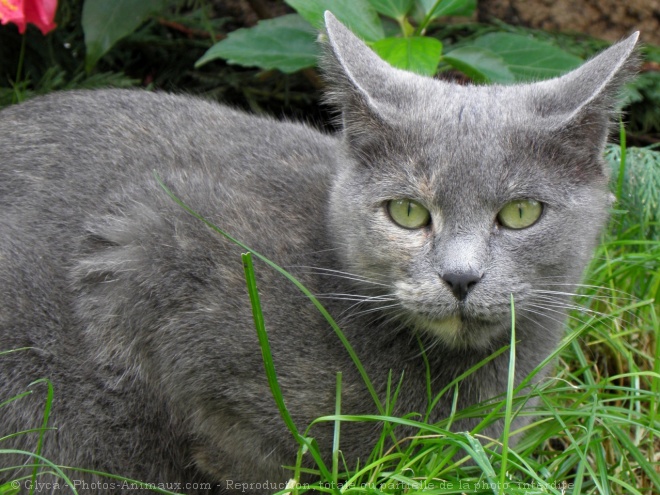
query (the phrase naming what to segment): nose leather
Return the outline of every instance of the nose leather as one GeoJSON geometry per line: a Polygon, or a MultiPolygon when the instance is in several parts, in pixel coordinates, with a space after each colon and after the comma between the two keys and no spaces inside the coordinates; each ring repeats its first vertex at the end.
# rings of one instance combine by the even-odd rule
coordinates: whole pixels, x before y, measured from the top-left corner
{"type": "Polygon", "coordinates": [[[449,272],[441,274],[441,279],[447,284],[456,298],[460,301],[464,300],[477,283],[481,280],[482,276],[478,273],[474,271],[468,271],[466,272],[449,272]]]}

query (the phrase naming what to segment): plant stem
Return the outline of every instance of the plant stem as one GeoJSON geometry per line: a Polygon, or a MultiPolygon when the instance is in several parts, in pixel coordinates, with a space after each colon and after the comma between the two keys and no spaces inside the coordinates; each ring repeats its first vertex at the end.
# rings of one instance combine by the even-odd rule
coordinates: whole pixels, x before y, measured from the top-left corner
{"type": "Polygon", "coordinates": [[[423,35],[428,25],[433,18],[433,15],[435,11],[442,2],[444,0],[437,0],[432,7],[431,7],[426,15],[415,31],[414,35],[417,36],[423,35]]]}
{"type": "Polygon", "coordinates": [[[626,159],[627,150],[626,141],[626,134],[625,127],[622,120],[620,122],[620,147],[621,151],[620,156],[620,163],[618,175],[617,180],[617,188],[616,193],[617,201],[621,202],[623,191],[623,184],[625,179],[626,159]]]}
{"type": "Polygon", "coordinates": [[[23,96],[20,92],[19,88],[21,80],[21,76],[23,71],[23,66],[25,54],[26,46],[26,39],[27,35],[23,33],[22,37],[20,53],[14,85],[14,103],[19,103],[23,100],[23,96]]]}

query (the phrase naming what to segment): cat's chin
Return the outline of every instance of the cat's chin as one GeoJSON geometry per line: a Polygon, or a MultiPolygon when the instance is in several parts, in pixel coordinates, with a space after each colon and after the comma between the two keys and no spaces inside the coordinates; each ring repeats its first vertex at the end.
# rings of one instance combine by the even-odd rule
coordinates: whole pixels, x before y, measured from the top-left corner
{"type": "Polygon", "coordinates": [[[501,332],[501,326],[496,324],[479,321],[469,320],[457,314],[441,319],[431,319],[420,316],[415,318],[415,324],[417,328],[431,334],[449,347],[459,349],[483,349],[490,348],[493,341],[501,332]]]}

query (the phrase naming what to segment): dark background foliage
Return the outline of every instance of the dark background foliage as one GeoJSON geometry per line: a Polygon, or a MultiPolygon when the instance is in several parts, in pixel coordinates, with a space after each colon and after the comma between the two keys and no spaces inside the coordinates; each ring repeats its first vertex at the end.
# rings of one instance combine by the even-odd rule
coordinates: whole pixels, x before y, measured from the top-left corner
{"type": "MultiPolygon", "coordinates": [[[[0,107],[36,95],[56,90],[108,87],[134,87],[197,94],[259,113],[265,112],[278,116],[305,120],[319,126],[330,126],[328,110],[318,104],[323,82],[317,70],[312,68],[291,74],[229,64],[219,58],[196,69],[195,64],[213,44],[239,28],[254,26],[258,21],[294,12],[292,8],[280,0],[162,0],[164,7],[115,45],[89,71],[85,62],[85,39],[81,22],[84,2],[77,0],[61,0],[56,17],[58,28],[46,36],[30,25],[25,36],[21,36],[13,25],[0,27],[0,107]]],[[[489,15],[495,8],[491,2],[480,2],[477,12],[469,18],[440,18],[432,24],[427,34],[442,41],[445,52],[465,44],[488,32],[532,33],[537,40],[548,41],[569,53],[585,58],[606,46],[607,42],[582,34],[561,34],[505,24],[489,15]]],[[[660,48],[647,44],[644,48],[645,59],[639,78],[627,91],[627,112],[629,144],[645,145],[660,142],[660,48]]],[[[438,76],[468,83],[469,77],[450,68],[442,68],[438,76]]]]}

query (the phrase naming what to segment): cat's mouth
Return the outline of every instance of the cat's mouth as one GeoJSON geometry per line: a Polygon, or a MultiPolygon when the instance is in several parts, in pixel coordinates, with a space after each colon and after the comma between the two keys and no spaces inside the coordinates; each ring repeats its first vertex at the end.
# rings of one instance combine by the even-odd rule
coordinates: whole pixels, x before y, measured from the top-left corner
{"type": "Polygon", "coordinates": [[[510,314],[509,307],[504,300],[499,304],[479,304],[474,301],[467,300],[458,302],[455,298],[443,298],[434,291],[436,285],[400,282],[396,284],[396,295],[404,309],[403,316],[414,329],[431,335],[448,347],[458,349],[484,349],[492,347],[493,341],[500,339],[503,334],[508,332],[510,327],[510,314]]]}
{"type": "Polygon", "coordinates": [[[487,348],[496,337],[500,335],[505,326],[498,322],[489,321],[467,317],[461,314],[457,314],[442,318],[433,318],[422,315],[416,315],[415,320],[415,326],[420,329],[431,334],[448,346],[454,348],[487,348]]]}
{"type": "Polygon", "coordinates": [[[455,315],[444,319],[429,319],[426,323],[429,330],[438,335],[442,336],[443,339],[447,339],[454,341],[458,339],[464,325],[463,318],[459,315],[455,315]]]}

